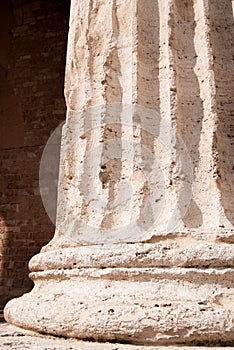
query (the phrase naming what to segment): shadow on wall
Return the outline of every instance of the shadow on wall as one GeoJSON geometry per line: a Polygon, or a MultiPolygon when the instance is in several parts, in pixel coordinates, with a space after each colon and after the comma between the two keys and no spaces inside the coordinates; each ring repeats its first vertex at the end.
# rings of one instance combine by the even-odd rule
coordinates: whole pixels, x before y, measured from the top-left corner
{"type": "MultiPolygon", "coordinates": [[[[31,289],[33,285],[32,281],[28,278],[28,261],[34,255],[53,237],[54,227],[47,215],[41,200],[39,188],[39,168],[41,156],[45,145],[51,133],[65,119],[65,105],[63,93],[66,45],[70,2],[60,0],[32,1],[23,0],[19,1],[6,0],[0,2],[0,133],[0,232],[1,236],[0,249],[1,260],[0,281],[0,308],[12,297],[20,296],[31,289]]],[[[58,155],[52,167],[58,170],[59,150],[61,145],[57,144],[56,149],[58,155]]]]}

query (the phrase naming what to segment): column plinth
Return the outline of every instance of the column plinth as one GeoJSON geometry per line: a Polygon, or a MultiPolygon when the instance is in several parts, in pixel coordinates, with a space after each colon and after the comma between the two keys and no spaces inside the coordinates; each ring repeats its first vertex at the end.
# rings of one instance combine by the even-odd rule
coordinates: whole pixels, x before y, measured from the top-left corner
{"type": "Polygon", "coordinates": [[[227,243],[218,242],[207,243],[194,236],[191,246],[191,238],[178,234],[178,240],[168,237],[163,241],[156,243],[141,243],[95,246],[86,246],[47,251],[35,256],[29,264],[33,271],[30,276],[35,284],[33,291],[16,300],[10,301],[4,315],[14,324],[45,333],[62,336],[101,341],[120,341],[138,344],[231,344],[233,340],[233,261],[233,252],[227,243]]]}

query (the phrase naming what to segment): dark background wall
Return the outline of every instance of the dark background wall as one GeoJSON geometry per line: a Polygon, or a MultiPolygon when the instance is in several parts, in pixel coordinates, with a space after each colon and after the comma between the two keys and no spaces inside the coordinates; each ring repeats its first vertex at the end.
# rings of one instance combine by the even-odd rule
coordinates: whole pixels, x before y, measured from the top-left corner
{"type": "Polygon", "coordinates": [[[42,151],[50,135],[65,117],[65,106],[63,94],[63,89],[69,13],[69,0],[46,0],[42,1],[12,0],[5,0],[0,2],[0,236],[0,254],[1,260],[0,277],[0,307],[13,297],[18,296],[32,288],[32,283],[28,277],[27,265],[30,258],[37,253],[53,236],[54,228],[47,215],[41,201],[39,186],[39,167],[42,151]]]}

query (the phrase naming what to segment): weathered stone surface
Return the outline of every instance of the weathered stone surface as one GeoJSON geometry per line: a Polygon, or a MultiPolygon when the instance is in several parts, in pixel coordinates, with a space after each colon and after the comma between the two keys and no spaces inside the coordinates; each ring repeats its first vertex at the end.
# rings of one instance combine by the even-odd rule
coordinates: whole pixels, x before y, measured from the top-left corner
{"type": "MultiPolygon", "coordinates": [[[[0,342],[1,350],[69,350],[168,350],[194,350],[211,349],[207,347],[184,347],[170,346],[166,347],[162,346],[158,347],[144,346],[139,346],[118,344],[102,343],[88,342],[78,341],[74,339],[67,339],[57,338],[46,335],[42,335],[30,331],[26,331],[16,327],[5,324],[0,324],[0,342]]],[[[233,349],[229,347],[212,347],[212,350],[219,350],[223,349],[228,350],[233,349]]]]}
{"type": "Polygon", "coordinates": [[[201,344],[231,344],[233,340],[233,292],[232,287],[234,275],[231,269],[216,270],[190,269],[133,268],[79,269],[46,271],[34,275],[36,286],[30,294],[26,294],[14,303],[10,302],[5,317],[20,326],[55,335],[74,337],[81,339],[90,338],[101,341],[126,341],[141,344],[170,344],[174,343],[201,344]]]}
{"type": "Polygon", "coordinates": [[[36,284],[32,292],[9,302],[5,310],[5,318],[15,325],[49,334],[102,341],[125,342],[144,345],[229,345],[234,343],[233,244],[233,207],[232,144],[226,130],[232,131],[230,98],[232,90],[223,86],[231,70],[232,13],[230,1],[206,0],[189,1],[175,0],[146,1],[140,0],[82,1],[72,0],[66,74],[67,121],[64,127],[61,153],[59,199],[56,231],[53,241],[30,261],[31,277],[36,284]]]}
{"type": "MultiPolygon", "coordinates": [[[[33,291],[17,300],[11,301],[5,311],[5,318],[19,326],[55,335],[83,338],[91,338],[101,341],[127,341],[142,344],[169,344],[173,343],[202,344],[231,344],[233,340],[233,282],[234,276],[233,269],[226,267],[232,264],[233,260],[230,256],[231,251],[227,252],[228,261],[217,259],[216,251],[212,245],[197,244],[197,253],[193,243],[194,249],[184,247],[184,252],[171,250],[169,242],[148,244],[117,245],[71,248],[65,248],[61,251],[49,251],[35,256],[31,262],[31,267],[35,272],[30,274],[35,283],[35,287],[33,291]],[[223,261],[223,267],[218,261],[223,261]],[[207,264],[213,266],[207,269],[207,264]]],[[[228,244],[223,244],[223,257],[225,257],[225,249],[228,244]]]]}

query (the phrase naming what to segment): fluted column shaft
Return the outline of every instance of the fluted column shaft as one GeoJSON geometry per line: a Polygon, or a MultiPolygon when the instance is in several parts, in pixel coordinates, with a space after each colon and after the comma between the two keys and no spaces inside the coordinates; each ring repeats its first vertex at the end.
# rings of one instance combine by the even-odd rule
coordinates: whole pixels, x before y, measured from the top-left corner
{"type": "Polygon", "coordinates": [[[233,267],[234,263],[233,236],[233,178],[232,174],[233,146],[231,141],[233,134],[231,99],[231,47],[233,13],[231,1],[187,0],[72,0],[65,86],[67,113],[62,139],[56,232],[53,240],[36,256],[30,261],[31,277],[35,282],[35,287],[31,293],[8,303],[5,313],[9,322],[41,332],[65,336],[147,344],[171,344],[175,343],[198,344],[229,344],[233,342],[233,267]]]}

